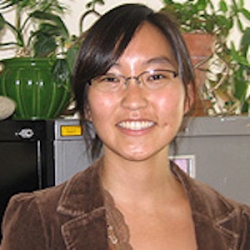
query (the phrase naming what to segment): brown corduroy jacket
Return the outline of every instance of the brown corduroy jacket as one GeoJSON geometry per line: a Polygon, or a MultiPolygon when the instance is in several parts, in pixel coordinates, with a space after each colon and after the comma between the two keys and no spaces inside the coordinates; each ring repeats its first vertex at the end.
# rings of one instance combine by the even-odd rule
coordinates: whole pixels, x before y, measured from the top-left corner
{"type": "MultiPolygon", "coordinates": [[[[107,229],[104,204],[98,173],[101,163],[98,162],[86,170],[77,174],[67,182],[55,187],[32,193],[24,194],[20,194],[11,199],[5,215],[2,229],[3,231],[3,240],[0,250],[108,250],[107,229]]],[[[181,182],[186,192],[191,205],[195,229],[197,244],[199,250],[250,250],[250,208],[228,200],[210,188],[190,178],[176,166],[172,166],[172,171],[181,182]]]]}

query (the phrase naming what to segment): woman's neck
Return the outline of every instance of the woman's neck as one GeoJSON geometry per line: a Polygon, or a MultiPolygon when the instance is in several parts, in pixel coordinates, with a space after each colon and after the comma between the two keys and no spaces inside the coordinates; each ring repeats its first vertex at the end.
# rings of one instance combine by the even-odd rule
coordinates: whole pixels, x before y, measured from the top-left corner
{"type": "Polygon", "coordinates": [[[143,161],[131,161],[123,159],[118,160],[114,158],[104,157],[104,167],[102,171],[102,181],[104,188],[110,192],[116,202],[116,203],[129,205],[130,204],[147,207],[154,206],[156,202],[159,203],[168,201],[170,202],[175,200],[179,195],[183,195],[183,191],[179,182],[175,178],[171,171],[167,154],[166,156],[143,161]]]}

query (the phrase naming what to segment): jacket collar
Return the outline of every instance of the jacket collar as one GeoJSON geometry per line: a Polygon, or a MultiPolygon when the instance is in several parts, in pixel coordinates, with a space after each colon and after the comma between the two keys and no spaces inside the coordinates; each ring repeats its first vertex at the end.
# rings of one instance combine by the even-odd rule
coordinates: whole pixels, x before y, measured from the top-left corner
{"type": "Polygon", "coordinates": [[[64,214],[74,216],[85,214],[90,212],[96,209],[104,206],[104,203],[100,181],[99,173],[102,165],[102,160],[98,160],[98,161],[84,171],[80,172],[72,177],[66,184],[59,201],[58,206],[58,211],[64,214]]]}
{"type": "Polygon", "coordinates": [[[105,250],[108,249],[107,232],[107,227],[104,203],[100,181],[99,174],[99,170],[101,165],[101,161],[98,161],[89,168],[84,171],[79,173],[74,176],[67,182],[59,201],[57,211],[62,214],[71,217],[61,228],[66,247],[69,250],[78,250],[82,249],[86,250],[101,249],[105,250]]]}
{"type": "MultiPolygon", "coordinates": [[[[99,175],[100,169],[102,166],[102,159],[84,171],[77,174],[67,182],[58,204],[58,212],[72,217],[72,219],[62,226],[62,232],[67,248],[76,250],[84,249],[88,250],[99,249],[108,249],[106,223],[104,203],[99,175]]],[[[236,250],[238,245],[239,237],[235,229],[237,225],[237,216],[238,212],[235,206],[227,201],[210,188],[192,179],[181,170],[176,165],[172,164],[172,171],[176,177],[182,184],[190,203],[193,217],[198,249],[208,250],[215,249],[219,249],[236,250]]]]}

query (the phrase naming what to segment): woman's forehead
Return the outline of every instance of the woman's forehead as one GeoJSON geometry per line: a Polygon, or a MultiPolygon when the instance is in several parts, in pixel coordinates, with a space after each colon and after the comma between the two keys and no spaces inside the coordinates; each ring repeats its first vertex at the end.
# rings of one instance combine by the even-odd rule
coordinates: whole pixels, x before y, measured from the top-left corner
{"type": "Polygon", "coordinates": [[[155,26],[147,22],[143,23],[136,31],[134,35],[126,48],[120,57],[114,64],[115,67],[120,67],[126,63],[139,63],[145,66],[157,65],[161,65],[170,66],[175,68],[177,64],[172,51],[172,48],[165,35],[155,26]]]}

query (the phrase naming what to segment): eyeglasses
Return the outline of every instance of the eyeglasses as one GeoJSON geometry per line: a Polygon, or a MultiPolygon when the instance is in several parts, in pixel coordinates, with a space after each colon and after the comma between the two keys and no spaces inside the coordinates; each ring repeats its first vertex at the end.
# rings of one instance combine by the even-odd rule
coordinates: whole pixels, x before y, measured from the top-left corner
{"type": "Polygon", "coordinates": [[[157,90],[174,81],[174,80],[178,75],[178,73],[174,71],[165,69],[167,70],[155,70],[145,71],[140,74],[141,75],[135,76],[125,77],[125,76],[118,74],[114,74],[110,73],[96,77],[91,80],[89,84],[95,88],[103,92],[118,92],[118,91],[126,89],[128,85],[129,81],[133,79],[136,80],[138,84],[142,84],[145,88],[152,90],[157,90]]]}

